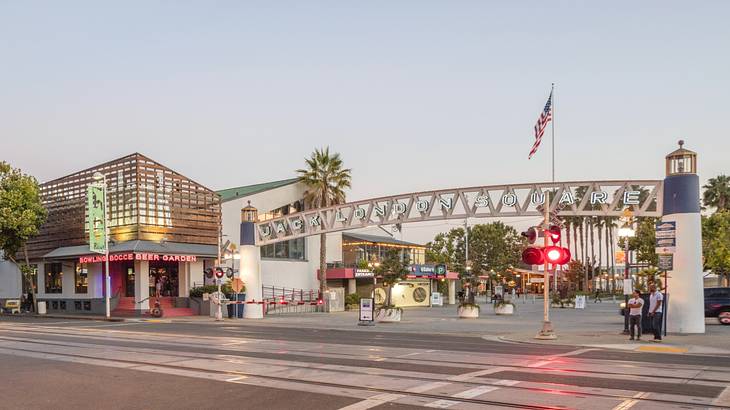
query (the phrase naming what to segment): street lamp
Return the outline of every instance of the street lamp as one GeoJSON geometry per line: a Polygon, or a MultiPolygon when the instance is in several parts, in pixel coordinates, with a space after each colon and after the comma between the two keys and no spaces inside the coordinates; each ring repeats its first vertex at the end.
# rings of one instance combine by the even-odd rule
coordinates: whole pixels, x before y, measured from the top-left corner
{"type": "Polygon", "coordinates": [[[109,257],[109,236],[108,209],[107,204],[108,200],[107,195],[107,187],[105,175],[99,172],[95,172],[92,177],[97,183],[101,182],[104,198],[104,209],[103,213],[104,217],[105,236],[105,276],[104,280],[105,286],[105,312],[106,318],[110,318],[110,290],[109,257]]]}
{"type": "Polygon", "coordinates": [[[623,292],[625,296],[624,307],[624,327],[623,334],[629,334],[629,312],[628,303],[629,297],[627,291],[631,291],[625,288],[629,275],[630,262],[629,253],[629,238],[634,237],[635,235],[635,231],[631,225],[631,212],[627,210],[624,214],[626,220],[624,224],[619,228],[618,233],[619,238],[623,238],[625,247],[625,264],[624,281],[623,292]]]}

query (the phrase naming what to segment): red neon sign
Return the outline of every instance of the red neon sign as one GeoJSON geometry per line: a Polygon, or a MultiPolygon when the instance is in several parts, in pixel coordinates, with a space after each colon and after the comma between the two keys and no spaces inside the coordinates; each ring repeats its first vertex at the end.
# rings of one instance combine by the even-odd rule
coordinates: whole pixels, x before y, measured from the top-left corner
{"type": "MultiPolygon", "coordinates": [[[[158,261],[181,262],[197,262],[197,255],[172,255],[145,253],[122,253],[120,254],[113,254],[109,255],[109,262],[132,261],[136,260],[141,261],[158,261]]],[[[95,255],[93,256],[83,256],[79,258],[79,263],[97,263],[106,261],[106,255],[95,255]]]]}

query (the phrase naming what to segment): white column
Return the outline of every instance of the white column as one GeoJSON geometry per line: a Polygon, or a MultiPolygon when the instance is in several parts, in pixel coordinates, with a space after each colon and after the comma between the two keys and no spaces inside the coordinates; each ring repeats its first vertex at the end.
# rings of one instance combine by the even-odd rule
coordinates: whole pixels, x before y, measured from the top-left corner
{"type": "Polygon", "coordinates": [[[140,310],[149,310],[149,261],[134,261],[135,281],[135,309],[140,310]]]}
{"type": "Polygon", "coordinates": [[[667,331],[681,333],[705,333],[704,306],[704,297],[702,269],[702,249],[701,218],[699,213],[677,213],[663,216],[662,222],[676,221],[676,251],[673,262],[674,270],[668,272],[669,277],[667,282],[669,296],[668,300],[667,321],[667,331]]]}
{"type": "Polygon", "coordinates": [[[452,305],[456,304],[456,295],[455,297],[456,289],[456,285],[455,287],[456,281],[454,280],[448,280],[448,304],[452,305]]]}
{"type": "MultiPolygon", "coordinates": [[[[240,245],[240,278],[244,283],[246,291],[246,301],[253,301],[260,302],[263,298],[260,265],[260,248],[254,245],[240,245]]],[[[244,313],[244,318],[249,319],[263,319],[263,305],[256,303],[245,304],[244,313]]]]}
{"type": "Polygon", "coordinates": [[[181,297],[188,297],[190,287],[189,283],[190,273],[190,262],[179,262],[178,275],[178,295],[181,297]]]}
{"type": "Polygon", "coordinates": [[[356,283],[356,279],[348,279],[348,285],[347,292],[348,294],[352,294],[357,293],[356,283]]]}

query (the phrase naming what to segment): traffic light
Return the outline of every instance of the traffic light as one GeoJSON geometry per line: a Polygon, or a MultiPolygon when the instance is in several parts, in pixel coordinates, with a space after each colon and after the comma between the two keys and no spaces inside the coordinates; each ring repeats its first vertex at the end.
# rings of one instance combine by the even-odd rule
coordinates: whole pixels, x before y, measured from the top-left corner
{"type": "Polygon", "coordinates": [[[570,251],[566,248],[557,246],[550,246],[544,249],[544,255],[548,263],[555,265],[561,265],[565,264],[569,262],[571,257],[570,251]]]}
{"type": "Polygon", "coordinates": [[[223,269],[219,267],[215,269],[215,277],[218,279],[222,279],[225,275],[225,273],[223,269]]]}
{"type": "Polygon", "coordinates": [[[540,265],[544,263],[544,256],[542,248],[534,247],[528,247],[523,251],[522,256],[522,260],[525,264],[530,265],[540,265]]]}
{"type": "Polygon", "coordinates": [[[527,239],[529,244],[534,244],[537,238],[537,231],[534,226],[529,228],[529,229],[521,233],[521,235],[527,239]]]}
{"type": "Polygon", "coordinates": [[[560,240],[561,236],[561,229],[559,226],[555,225],[551,225],[546,232],[551,240],[553,244],[557,244],[560,240]]]}
{"type": "Polygon", "coordinates": [[[205,276],[209,279],[212,279],[214,275],[213,269],[211,268],[206,268],[204,271],[205,276]]]}

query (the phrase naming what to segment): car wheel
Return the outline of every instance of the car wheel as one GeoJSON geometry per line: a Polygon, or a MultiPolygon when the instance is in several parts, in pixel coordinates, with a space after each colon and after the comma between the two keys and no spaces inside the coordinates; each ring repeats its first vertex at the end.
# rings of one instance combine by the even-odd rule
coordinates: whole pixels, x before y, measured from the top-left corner
{"type": "Polygon", "coordinates": [[[719,313],[718,318],[719,322],[724,325],[730,325],[730,310],[726,311],[723,311],[719,313]]]}

